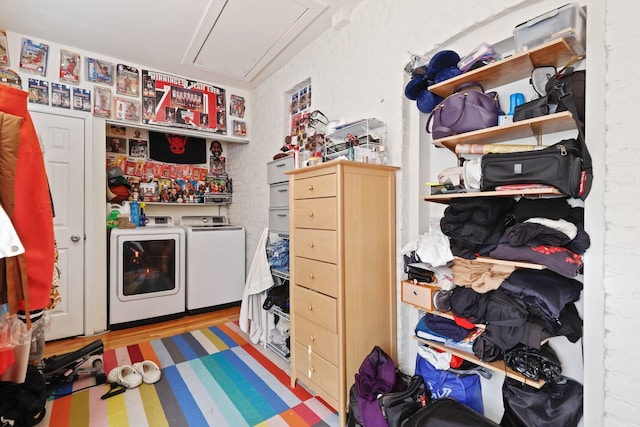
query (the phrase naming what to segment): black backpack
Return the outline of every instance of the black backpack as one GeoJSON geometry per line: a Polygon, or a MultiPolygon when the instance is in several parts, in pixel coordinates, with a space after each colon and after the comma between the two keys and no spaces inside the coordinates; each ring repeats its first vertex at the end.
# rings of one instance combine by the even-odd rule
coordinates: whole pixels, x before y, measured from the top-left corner
{"type": "Polygon", "coordinates": [[[0,416],[4,422],[9,422],[13,421],[13,424],[7,424],[16,427],[31,427],[36,425],[44,418],[46,411],[45,406],[48,395],[45,379],[43,375],[36,366],[30,365],[27,368],[26,378],[24,383],[7,382],[0,382],[0,416]]]}

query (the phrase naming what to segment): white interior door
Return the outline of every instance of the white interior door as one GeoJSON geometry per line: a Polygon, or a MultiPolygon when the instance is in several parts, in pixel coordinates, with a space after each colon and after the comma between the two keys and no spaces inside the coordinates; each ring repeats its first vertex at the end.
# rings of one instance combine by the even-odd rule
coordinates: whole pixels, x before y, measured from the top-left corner
{"type": "Polygon", "coordinates": [[[52,311],[52,328],[46,335],[47,340],[59,339],[83,334],[84,330],[84,161],[85,119],[38,112],[30,112],[43,150],[47,173],[53,201],[54,213],[54,231],[59,254],[58,264],[61,271],[59,290],[63,299],[52,311]]]}

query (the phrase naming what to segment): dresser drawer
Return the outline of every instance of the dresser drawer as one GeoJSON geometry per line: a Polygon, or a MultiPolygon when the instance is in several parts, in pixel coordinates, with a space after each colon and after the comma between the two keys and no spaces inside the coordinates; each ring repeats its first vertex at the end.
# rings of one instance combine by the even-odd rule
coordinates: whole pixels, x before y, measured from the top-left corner
{"type": "Polygon", "coordinates": [[[296,317],[294,334],[296,341],[310,351],[319,355],[334,365],[338,365],[338,338],[337,334],[326,329],[302,317],[296,317]]]}
{"type": "Polygon", "coordinates": [[[295,228],[309,228],[331,230],[336,230],[337,224],[337,213],[336,206],[337,200],[334,196],[329,198],[313,199],[300,200],[296,201],[293,211],[295,228]]]}
{"type": "Polygon", "coordinates": [[[293,261],[295,264],[295,278],[296,284],[312,289],[335,298],[337,297],[338,287],[337,265],[333,264],[299,257],[295,257],[293,261]]]}
{"type": "Polygon", "coordinates": [[[270,208],[280,208],[289,207],[289,186],[288,182],[283,183],[270,185],[270,208]]]}
{"type": "Polygon", "coordinates": [[[295,301],[293,307],[294,315],[302,317],[332,332],[337,332],[337,300],[323,294],[295,285],[293,288],[293,295],[290,297],[295,301]]]}
{"type": "Polygon", "coordinates": [[[296,369],[299,378],[308,378],[330,395],[334,399],[339,399],[339,372],[337,367],[313,352],[309,352],[308,349],[299,343],[296,343],[296,369]]]}
{"type": "Polygon", "coordinates": [[[284,157],[267,163],[267,178],[268,186],[275,183],[288,182],[288,176],[284,175],[284,172],[294,169],[294,160],[293,155],[284,157]]]}
{"type": "Polygon", "coordinates": [[[279,209],[269,209],[269,229],[272,231],[287,233],[289,233],[289,208],[281,208],[279,209]]]}
{"type": "Polygon", "coordinates": [[[336,231],[328,230],[300,229],[296,227],[293,231],[294,235],[295,255],[306,258],[332,263],[337,263],[337,235],[336,231]]]}
{"type": "Polygon", "coordinates": [[[295,199],[303,199],[325,197],[335,197],[337,193],[336,182],[336,174],[329,174],[327,175],[322,175],[294,180],[294,195],[295,199]]]}

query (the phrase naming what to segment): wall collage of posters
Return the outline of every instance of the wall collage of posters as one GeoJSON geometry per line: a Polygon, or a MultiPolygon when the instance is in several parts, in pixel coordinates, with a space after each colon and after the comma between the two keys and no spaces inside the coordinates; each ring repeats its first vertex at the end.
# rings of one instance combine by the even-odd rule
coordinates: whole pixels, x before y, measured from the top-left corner
{"type": "Polygon", "coordinates": [[[226,103],[226,90],[213,85],[119,63],[115,64],[102,59],[87,57],[82,61],[80,54],[60,48],[58,65],[52,78],[59,81],[47,81],[47,66],[52,52],[49,45],[22,37],[19,59],[19,70],[32,75],[24,85],[16,72],[10,69],[10,54],[6,31],[0,28],[0,75],[14,76],[27,92],[30,103],[87,112],[96,116],[123,122],[123,126],[113,125],[107,127],[106,148],[106,166],[122,168],[132,196],[148,202],[163,202],[204,203],[210,194],[231,193],[231,182],[226,173],[226,158],[221,156],[223,149],[220,141],[214,140],[207,142],[206,133],[247,137],[247,125],[244,120],[246,105],[244,97],[234,94],[229,95],[229,112],[226,103]],[[203,131],[203,137],[189,137],[164,133],[180,129],[203,131]],[[160,128],[158,132],[136,129],[135,123],[154,125],[160,128]],[[227,126],[227,114],[233,118],[230,131],[227,126]],[[88,89],[83,83],[92,84],[88,89]]]}

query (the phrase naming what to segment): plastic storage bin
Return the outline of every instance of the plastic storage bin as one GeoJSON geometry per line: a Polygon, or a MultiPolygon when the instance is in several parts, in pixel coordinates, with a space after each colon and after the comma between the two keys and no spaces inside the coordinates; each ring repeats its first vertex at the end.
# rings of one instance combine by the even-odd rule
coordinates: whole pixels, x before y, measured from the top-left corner
{"type": "Polygon", "coordinates": [[[542,44],[548,41],[562,37],[571,45],[577,54],[585,54],[585,45],[586,16],[584,11],[578,3],[570,3],[559,8],[553,10],[516,26],[514,30],[514,37],[516,53],[523,52],[542,44]]]}

